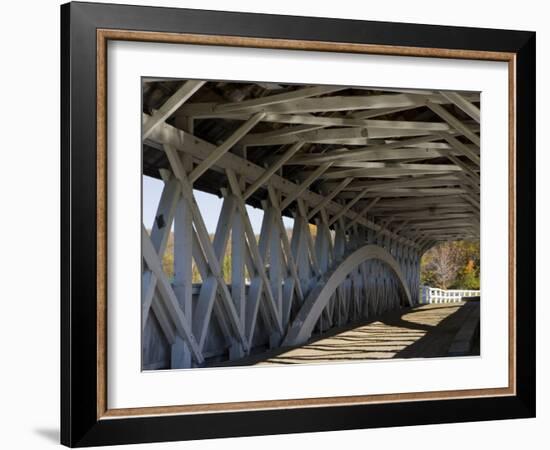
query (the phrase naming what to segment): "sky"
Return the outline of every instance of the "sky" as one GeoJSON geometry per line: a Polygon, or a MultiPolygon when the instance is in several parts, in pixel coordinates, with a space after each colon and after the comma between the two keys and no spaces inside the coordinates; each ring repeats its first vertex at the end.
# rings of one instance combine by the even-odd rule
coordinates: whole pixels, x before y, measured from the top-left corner
{"type": "MultiPolygon", "coordinates": [[[[156,211],[161,195],[164,184],[163,181],[147,176],[143,176],[143,223],[147,229],[151,229],[154,222],[156,211]]],[[[195,198],[200,210],[208,232],[214,234],[222,205],[223,199],[211,194],[195,190],[194,191],[195,198]]],[[[259,234],[261,229],[261,224],[263,216],[263,210],[246,205],[247,211],[255,234],[259,234]]],[[[293,224],[293,220],[283,216],[283,221],[286,228],[292,228],[293,224]]]]}

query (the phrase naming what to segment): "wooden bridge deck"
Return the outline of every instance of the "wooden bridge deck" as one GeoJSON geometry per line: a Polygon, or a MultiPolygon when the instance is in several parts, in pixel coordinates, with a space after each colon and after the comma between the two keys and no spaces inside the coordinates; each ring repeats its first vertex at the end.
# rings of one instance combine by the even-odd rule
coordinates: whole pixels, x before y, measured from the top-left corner
{"type": "MultiPolygon", "coordinates": [[[[451,347],[464,337],[465,330],[474,330],[479,319],[479,302],[462,302],[424,305],[388,313],[369,323],[357,324],[339,329],[310,340],[306,345],[294,348],[279,349],[246,358],[240,361],[233,361],[231,365],[275,365],[305,363],[316,363],[354,361],[377,359],[433,357],[449,356],[451,347]]],[[[479,354],[479,344],[474,349],[464,354],[479,354]]]]}

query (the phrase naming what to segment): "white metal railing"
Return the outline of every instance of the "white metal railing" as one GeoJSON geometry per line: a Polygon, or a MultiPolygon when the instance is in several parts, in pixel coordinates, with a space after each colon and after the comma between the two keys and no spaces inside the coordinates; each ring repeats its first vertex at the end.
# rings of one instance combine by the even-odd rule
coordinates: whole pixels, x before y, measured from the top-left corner
{"type": "Polygon", "coordinates": [[[441,303],[447,303],[460,302],[465,297],[475,297],[480,296],[480,290],[446,290],[425,286],[420,286],[420,303],[424,304],[441,303]]]}

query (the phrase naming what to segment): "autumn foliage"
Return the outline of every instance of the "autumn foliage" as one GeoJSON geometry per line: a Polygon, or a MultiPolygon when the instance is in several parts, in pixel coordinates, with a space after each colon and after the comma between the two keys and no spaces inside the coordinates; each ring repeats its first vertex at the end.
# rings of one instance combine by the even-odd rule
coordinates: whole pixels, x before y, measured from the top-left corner
{"type": "Polygon", "coordinates": [[[476,290],[480,288],[480,252],[479,241],[454,241],[452,242],[444,242],[433,247],[424,254],[421,261],[421,283],[433,287],[444,289],[474,289],[476,290]]]}
{"type": "MultiPolygon", "coordinates": [[[[421,259],[421,284],[444,289],[480,289],[480,250],[478,241],[453,241],[439,244],[427,251],[421,259]]],[[[163,268],[169,279],[173,279],[174,271],[174,260],[173,256],[174,238],[173,233],[170,233],[165,254],[163,258],[163,268]]],[[[222,263],[222,273],[226,282],[231,282],[231,238],[229,240],[222,263]]],[[[203,282],[196,265],[193,261],[193,273],[192,280],[194,284],[203,282]]],[[[314,240],[317,231],[315,225],[310,225],[310,232],[314,240]]],[[[291,231],[287,230],[290,239],[291,231]]]]}

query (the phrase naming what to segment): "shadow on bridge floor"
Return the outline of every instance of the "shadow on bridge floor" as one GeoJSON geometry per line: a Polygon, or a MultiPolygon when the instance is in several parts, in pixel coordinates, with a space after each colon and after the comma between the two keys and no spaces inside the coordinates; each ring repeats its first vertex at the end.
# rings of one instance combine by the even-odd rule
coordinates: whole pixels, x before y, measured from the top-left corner
{"type": "MultiPolygon", "coordinates": [[[[400,358],[423,358],[448,356],[449,349],[458,332],[468,319],[473,309],[479,308],[479,303],[468,302],[441,304],[423,305],[387,313],[377,318],[330,330],[322,335],[314,337],[305,345],[298,347],[279,348],[239,360],[223,363],[218,366],[261,365],[281,365],[307,363],[347,362],[365,360],[400,358]]],[[[479,355],[479,345],[469,355],[479,355]]]]}

